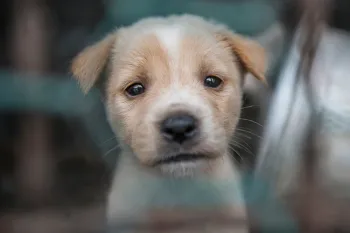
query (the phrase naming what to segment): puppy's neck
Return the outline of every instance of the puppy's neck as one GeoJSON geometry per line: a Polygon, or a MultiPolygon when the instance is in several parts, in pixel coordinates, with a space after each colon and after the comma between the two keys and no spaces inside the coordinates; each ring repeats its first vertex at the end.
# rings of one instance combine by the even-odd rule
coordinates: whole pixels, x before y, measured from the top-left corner
{"type": "MultiPolygon", "coordinates": [[[[140,207],[137,205],[143,206],[153,199],[161,192],[169,188],[169,185],[176,184],[176,180],[172,179],[168,179],[164,180],[164,175],[150,170],[140,165],[134,156],[125,150],[120,157],[112,185],[109,195],[107,216],[109,220],[119,219],[121,212],[124,217],[135,218],[139,213],[140,207]]],[[[217,160],[217,164],[213,164],[213,168],[210,173],[204,174],[194,178],[194,182],[197,182],[197,178],[203,186],[215,193],[215,197],[222,199],[223,203],[237,203],[239,205],[233,204],[234,208],[230,208],[236,216],[237,212],[241,215],[245,215],[243,192],[238,171],[236,170],[229,154],[226,154],[217,160]]],[[[186,182],[189,179],[179,179],[186,182]]],[[[192,192],[187,189],[183,192],[192,192]]],[[[225,209],[228,205],[224,204],[225,209]]]]}

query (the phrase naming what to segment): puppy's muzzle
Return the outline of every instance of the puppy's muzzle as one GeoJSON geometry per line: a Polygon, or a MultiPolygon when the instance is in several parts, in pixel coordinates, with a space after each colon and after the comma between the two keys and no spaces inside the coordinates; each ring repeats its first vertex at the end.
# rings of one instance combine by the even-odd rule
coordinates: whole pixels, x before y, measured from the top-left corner
{"type": "Polygon", "coordinates": [[[164,139],[171,143],[182,144],[183,144],[189,141],[193,141],[196,137],[198,137],[199,132],[198,127],[198,121],[192,116],[188,114],[175,114],[177,115],[172,115],[168,117],[163,121],[161,123],[161,128],[160,126],[161,134],[164,139]]]}

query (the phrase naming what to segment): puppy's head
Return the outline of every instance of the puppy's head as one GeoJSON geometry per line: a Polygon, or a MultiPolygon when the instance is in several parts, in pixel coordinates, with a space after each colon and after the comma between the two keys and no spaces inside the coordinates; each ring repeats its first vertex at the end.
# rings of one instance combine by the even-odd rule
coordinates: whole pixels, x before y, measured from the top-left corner
{"type": "Polygon", "coordinates": [[[228,154],[229,143],[239,118],[241,103],[243,76],[248,72],[264,82],[265,62],[264,51],[260,46],[251,40],[232,33],[224,27],[193,16],[175,16],[166,18],[154,18],[143,20],[129,27],[120,29],[99,42],[85,49],[73,60],[72,73],[80,83],[83,91],[87,92],[95,84],[104,68],[109,68],[106,89],[106,108],[110,124],[124,146],[131,150],[141,164],[168,173],[184,175],[210,170],[212,164],[221,157],[228,154]]]}

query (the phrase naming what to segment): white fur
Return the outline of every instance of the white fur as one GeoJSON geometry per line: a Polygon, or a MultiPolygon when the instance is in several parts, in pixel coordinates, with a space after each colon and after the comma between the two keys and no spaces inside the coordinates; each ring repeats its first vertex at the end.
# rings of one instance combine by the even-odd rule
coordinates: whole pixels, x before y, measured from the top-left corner
{"type": "Polygon", "coordinates": [[[165,49],[168,53],[169,57],[175,62],[179,59],[179,53],[178,53],[181,40],[181,29],[175,26],[171,26],[173,27],[164,27],[157,29],[155,29],[155,33],[157,36],[164,50],[165,49]]]}

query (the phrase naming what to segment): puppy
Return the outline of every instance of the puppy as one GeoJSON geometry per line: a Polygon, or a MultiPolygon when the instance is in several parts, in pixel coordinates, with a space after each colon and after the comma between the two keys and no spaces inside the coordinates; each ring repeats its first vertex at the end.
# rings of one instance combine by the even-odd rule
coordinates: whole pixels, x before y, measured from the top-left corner
{"type": "MultiPolygon", "coordinates": [[[[193,15],[180,15],[182,16],[155,17],[142,20],[130,26],[118,29],[100,41],[82,51],[73,61],[71,69],[74,77],[78,80],[83,91],[87,93],[99,80],[103,71],[106,70],[107,76],[105,88],[105,103],[108,120],[118,139],[122,150],[109,197],[107,217],[109,221],[116,220],[121,213],[125,216],[131,216],[130,207],[131,203],[127,204],[125,190],[132,186],[142,186],[145,178],[156,180],[163,177],[182,178],[200,178],[214,183],[218,180],[236,180],[239,184],[239,177],[230,155],[230,142],[240,116],[242,89],[245,74],[249,73],[259,80],[265,82],[264,74],[266,69],[264,49],[257,43],[247,38],[235,34],[224,26],[193,15]]],[[[146,195],[140,195],[139,199],[147,200],[146,195]]]]}

